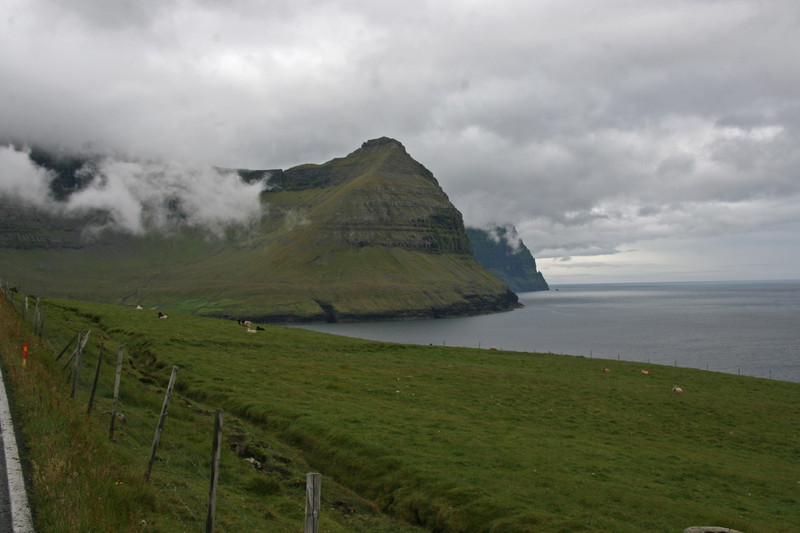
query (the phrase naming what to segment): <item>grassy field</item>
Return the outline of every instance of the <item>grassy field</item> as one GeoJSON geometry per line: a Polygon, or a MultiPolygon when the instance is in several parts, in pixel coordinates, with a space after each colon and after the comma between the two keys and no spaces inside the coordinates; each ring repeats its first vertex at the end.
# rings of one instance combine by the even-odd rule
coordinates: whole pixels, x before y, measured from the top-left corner
{"type": "MultiPolygon", "coordinates": [[[[22,428],[33,486],[29,489],[37,532],[151,532],[204,531],[207,511],[214,406],[196,401],[180,393],[174,393],[149,484],[144,482],[144,473],[167,384],[132,358],[126,349],[120,392],[120,408],[126,422],[117,421],[113,442],[109,442],[110,411],[118,341],[127,336],[101,329],[98,315],[87,316],[58,306],[46,305],[47,340],[40,342],[18,312],[0,292],[0,357],[6,382],[16,408],[16,421],[22,428]],[[66,378],[72,365],[63,369],[69,353],[56,363],[52,349],[60,351],[80,328],[91,331],[74,399],[66,378]],[[100,343],[105,347],[93,415],[87,417],[87,407],[100,343]],[[22,345],[29,342],[30,352],[26,365],[22,367],[22,345]]],[[[303,530],[306,473],[314,471],[301,450],[281,442],[276,436],[230,413],[225,413],[223,434],[226,445],[222,448],[215,532],[265,531],[296,532],[303,530]],[[255,459],[265,466],[257,470],[247,458],[255,459]]],[[[375,505],[327,477],[323,478],[324,497],[320,531],[343,533],[350,532],[418,533],[424,530],[380,514],[375,505]]],[[[180,370],[177,385],[187,376],[180,370]]],[[[126,309],[109,306],[110,311],[126,309]]]]}
{"type": "MultiPolygon", "coordinates": [[[[297,329],[268,326],[252,335],[233,322],[176,314],[159,321],[154,310],[52,299],[46,304],[48,342],[60,350],[79,328],[92,330],[78,401],[61,399],[66,414],[75,410],[81,433],[108,432],[93,425],[109,422],[99,414],[87,420],[84,406],[99,342],[108,344],[101,376],[99,413],[109,407],[117,342],[127,347],[122,399],[128,422],[113,443],[96,444],[122,474],[108,477],[106,484],[129,492],[118,504],[132,529],[143,519],[153,531],[201,530],[203,526],[213,409],[225,409],[227,446],[223,449],[218,512],[219,531],[300,531],[305,471],[323,472],[323,531],[521,532],[526,531],[681,531],[691,525],[720,525],[751,533],[796,531],[800,513],[800,385],[679,368],[553,355],[393,344],[343,338],[297,329]],[[176,392],[150,485],[140,481],[171,366],[179,365],[176,392]],[[257,459],[263,468],[256,471],[246,457],[257,459]],[[672,393],[673,384],[683,387],[683,394],[672,393]],[[119,476],[123,485],[110,485],[119,476]]],[[[11,372],[29,443],[39,434],[63,431],[28,426],[27,403],[21,401],[27,378],[4,340],[3,364],[11,372]]],[[[51,363],[53,353],[41,346],[34,361],[59,380],[34,390],[32,402],[42,402],[43,389],[61,390],[66,373],[51,363]]],[[[64,480],[55,488],[34,487],[34,499],[40,507],[73,492],[64,480]]],[[[56,467],[38,464],[48,453],[31,444],[35,480],[56,467]]],[[[89,456],[73,459],[83,467],[89,456]]]]}

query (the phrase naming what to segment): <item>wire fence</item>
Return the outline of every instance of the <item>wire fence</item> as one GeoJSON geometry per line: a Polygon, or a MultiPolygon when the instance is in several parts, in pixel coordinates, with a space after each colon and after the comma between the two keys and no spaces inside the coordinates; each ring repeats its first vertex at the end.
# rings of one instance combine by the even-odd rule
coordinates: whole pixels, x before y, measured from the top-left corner
{"type": "MultiPolygon", "coordinates": [[[[94,402],[113,405],[117,408],[98,412],[111,416],[110,440],[119,446],[124,446],[133,461],[140,461],[145,477],[149,482],[151,466],[157,473],[153,482],[162,492],[160,496],[169,502],[168,508],[171,518],[185,531],[225,531],[225,526],[214,519],[217,514],[236,517],[236,532],[243,526],[252,531],[263,530],[264,524],[255,524],[252,513],[245,512],[244,497],[239,501],[229,493],[216,490],[216,471],[219,459],[218,447],[222,444],[217,442],[209,458],[194,444],[173,437],[169,431],[163,428],[172,391],[170,386],[167,391],[161,417],[144,415],[142,408],[125,402],[124,395],[117,396],[120,387],[116,386],[114,400],[101,394],[95,397],[98,375],[103,359],[104,343],[100,344],[94,374],[80,371],[90,362],[82,357],[92,330],[79,330],[60,350],[50,343],[46,334],[46,314],[40,298],[23,295],[18,288],[11,288],[0,278],[0,291],[17,309],[26,323],[30,323],[36,336],[51,347],[54,356],[61,364],[61,371],[66,373],[65,385],[70,386],[73,398],[76,390],[86,391],[92,389],[86,414],[91,414],[94,402]],[[160,438],[162,430],[166,438],[160,438]]],[[[319,516],[319,473],[307,475],[307,494],[312,494],[311,498],[306,497],[305,532],[317,532],[319,516]]],[[[222,418],[222,409],[216,411],[220,427],[222,418]]],[[[117,351],[109,349],[104,353],[116,355],[117,351]]],[[[209,424],[209,438],[212,432],[209,424]]]]}

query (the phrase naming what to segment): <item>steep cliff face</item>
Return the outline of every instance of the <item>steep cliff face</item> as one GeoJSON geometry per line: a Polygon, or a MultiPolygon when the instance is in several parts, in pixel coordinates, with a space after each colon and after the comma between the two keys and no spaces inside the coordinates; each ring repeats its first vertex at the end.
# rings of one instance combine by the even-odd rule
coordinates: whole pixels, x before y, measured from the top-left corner
{"type": "MultiPolygon", "coordinates": [[[[368,141],[349,155],[323,164],[307,164],[284,170],[238,170],[243,182],[265,182],[260,196],[262,215],[245,227],[231,228],[221,235],[211,235],[194,228],[180,225],[180,216],[168,232],[151,230],[135,235],[106,228],[101,232],[86,231],[87,219],[62,219],[24,207],[20,217],[0,216],[0,236],[13,228],[12,236],[0,241],[0,276],[46,295],[154,306],[214,316],[244,316],[272,321],[345,320],[458,316],[507,310],[518,306],[517,297],[505,285],[474,260],[462,217],[429,171],[409,155],[399,141],[385,138],[368,141]]],[[[63,192],[79,185],[66,172],[60,177],[63,192]]],[[[103,217],[100,212],[86,217],[103,217]]]]}
{"type": "Polygon", "coordinates": [[[523,292],[549,290],[549,287],[542,273],[537,270],[535,260],[517,233],[515,228],[510,225],[489,228],[466,228],[472,244],[473,254],[476,260],[516,292],[523,292]]]}

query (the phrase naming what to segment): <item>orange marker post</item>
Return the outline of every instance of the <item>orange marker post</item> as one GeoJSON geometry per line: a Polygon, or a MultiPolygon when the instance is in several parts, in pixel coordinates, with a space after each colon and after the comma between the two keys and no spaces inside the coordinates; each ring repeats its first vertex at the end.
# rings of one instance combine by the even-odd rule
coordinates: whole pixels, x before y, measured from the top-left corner
{"type": "Polygon", "coordinates": [[[23,368],[25,367],[27,359],[28,353],[28,343],[25,343],[23,347],[23,368]]]}

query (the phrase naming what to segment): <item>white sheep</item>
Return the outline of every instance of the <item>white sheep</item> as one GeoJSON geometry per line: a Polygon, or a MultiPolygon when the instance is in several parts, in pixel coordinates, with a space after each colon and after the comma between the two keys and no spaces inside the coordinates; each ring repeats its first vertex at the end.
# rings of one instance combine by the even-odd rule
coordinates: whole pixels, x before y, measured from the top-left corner
{"type": "Polygon", "coordinates": [[[678,393],[683,393],[683,389],[679,387],[675,386],[673,386],[672,391],[678,393]]]}

